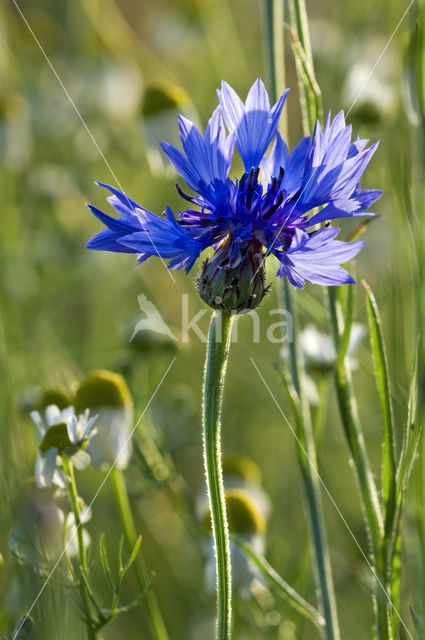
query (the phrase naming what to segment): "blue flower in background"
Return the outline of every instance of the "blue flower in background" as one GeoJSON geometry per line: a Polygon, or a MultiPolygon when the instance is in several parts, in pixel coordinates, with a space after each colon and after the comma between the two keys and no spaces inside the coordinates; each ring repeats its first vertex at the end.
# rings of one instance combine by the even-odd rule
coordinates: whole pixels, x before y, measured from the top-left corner
{"type": "MultiPolygon", "coordinates": [[[[249,91],[245,104],[225,81],[218,93],[219,106],[214,111],[203,136],[192,122],[180,115],[179,122],[182,150],[164,142],[162,148],[180,175],[196,195],[188,195],[177,185],[178,192],[190,205],[176,217],[168,206],[162,217],[150,212],[118,190],[100,183],[112,192],[108,200],[118,214],[118,218],[110,217],[91,205],[90,210],[108,227],[89,241],[87,248],[138,254],[138,264],[154,255],[169,260],[169,268],[185,268],[187,273],[205,248],[214,247],[214,256],[205,263],[212,267],[200,283],[210,287],[212,275],[227,290],[241,283],[241,269],[250,261],[252,282],[265,257],[272,254],[280,260],[279,276],[288,278],[292,285],[303,289],[306,280],[320,285],[341,285],[355,281],[341,266],[359,252],[365,243],[361,241],[349,243],[334,239],[340,230],[329,226],[331,220],[368,214],[367,209],[381,196],[381,191],[359,189],[360,179],[378,144],[366,148],[368,140],[352,139],[351,126],[346,126],[342,110],[332,121],[329,113],[323,130],[317,121],[312,137],[304,137],[290,154],[278,130],[278,124],[288,90],[271,109],[263,82],[259,78],[249,91]],[[229,179],[235,146],[241,156],[245,171],[239,179],[229,179]]],[[[257,303],[262,296],[256,291],[257,303]]]]}

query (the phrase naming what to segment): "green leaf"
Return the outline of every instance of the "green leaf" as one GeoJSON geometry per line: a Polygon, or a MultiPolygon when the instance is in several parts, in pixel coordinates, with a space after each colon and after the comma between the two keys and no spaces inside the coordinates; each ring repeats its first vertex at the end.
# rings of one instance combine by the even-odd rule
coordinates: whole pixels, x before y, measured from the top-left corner
{"type": "Polygon", "coordinates": [[[294,415],[297,424],[299,424],[301,420],[301,412],[300,399],[298,394],[294,386],[289,372],[285,362],[282,367],[281,361],[280,363],[276,363],[276,368],[281,378],[286,399],[294,415]]]}
{"type": "Polygon", "coordinates": [[[125,536],[121,535],[118,545],[117,557],[118,559],[118,574],[120,582],[124,574],[124,570],[122,556],[123,549],[124,543],[124,537],[125,536]]]}
{"type": "MultiPolygon", "coordinates": [[[[84,584],[87,593],[99,617],[99,620],[103,620],[103,614],[102,609],[93,591],[88,578],[84,571],[80,571],[80,579],[84,584]]],[[[94,622],[91,619],[90,622],[94,622]]]]}
{"type": "Polygon", "coordinates": [[[56,448],[60,451],[68,446],[72,445],[68,434],[67,427],[66,423],[59,423],[50,427],[45,434],[38,448],[42,451],[46,451],[51,448],[56,448]]]}
{"type": "Polygon", "coordinates": [[[369,224],[379,219],[380,215],[374,215],[376,216],[366,218],[360,223],[350,232],[346,238],[346,242],[352,242],[358,240],[361,236],[368,228],[369,224]]]}
{"type": "Polygon", "coordinates": [[[423,632],[424,634],[424,626],[411,605],[409,605],[409,607],[414,626],[416,631],[418,635],[418,640],[422,639],[424,637],[423,632]]]}
{"type": "Polygon", "coordinates": [[[383,533],[383,521],[379,499],[374,477],[371,470],[362,427],[359,416],[355,394],[352,383],[350,366],[344,357],[344,347],[346,340],[340,338],[344,336],[346,325],[352,323],[352,307],[348,305],[345,322],[337,293],[336,287],[328,287],[328,293],[330,322],[335,346],[338,353],[338,359],[335,378],[337,397],[341,420],[354,466],[364,510],[365,520],[371,552],[376,555],[379,551],[381,538],[383,533]]]}
{"type": "Polygon", "coordinates": [[[303,116],[305,133],[312,133],[317,120],[321,120],[322,116],[321,91],[314,74],[312,62],[301,39],[302,36],[299,21],[297,20],[291,5],[290,10],[291,27],[289,27],[290,40],[297,67],[297,74],[300,87],[300,92],[303,110],[303,116]]]}
{"type": "Polygon", "coordinates": [[[402,504],[395,515],[394,529],[394,536],[390,552],[390,567],[389,572],[390,578],[391,598],[394,608],[391,612],[394,637],[396,637],[396,632],[400,626],[397,612],[400,606],[401,571],[401,560],[402,545],[401,526],[402,504]]]}
{"type": "Polygon", "coordinates": [[[140,548],[142,541],[142,537],[143,536],[139,535],[136,541],[129,557],[126,563],[123,568],[122,572],[123,576],[127,572],[134,562],[140,549],[140,548]]]}
{"type": "Polygon", "coordinates": [[[371,345],[375,376],[381,408],[383,428],[382,469],[382,488],[386,512],[385,520],[391,520],[395,505],[396,469],[396,455],[395,446],[394,423],[390,389],[387,360],[385,345],[378,306],[369,285],[363,281],[367,296],[367,309],[369,324],[371,345]]]}
{"type": "Polygon", "coordinates": [[[409,394],[408,409],[406,422],[403,437],[402,448],[397,473],[397,494],[401,495],[406,489],[417,453],[422,431],[422,422],[417,420],[418,386],[418,352],[416,355],[409,394]]]}
{"type": "Polygon", "coordinates": [[[261,573],[266,579],[271,587],[295,609],[305,617],[312,621],[322,633],[324,624],[324,620],[321,614],[289,585],[273,568],[267,561],[267,560],[255,552],[245,541],[235,534],[231,534],[231,539],[254,565],[258,568],[261,573]]]}
{"type": "Polygon", "coordinates": [[[105,577],[110,586],[113,591],[117,588],[112,578],[112,574],[107,555],[105,541],[105,536],[103,532],[100,537],[99,546],[99,552],[102,566],[105,577]]]}
{"type": "MultiPolygon", "coordinates": [[[[402,519],[405,493],[417,453],[421,435],[421,423],[417,421],[418,378],[417,374],[418,352],[415,361],[410,388],[408,406],[407,417],[403,437],[403,441],[397,473],[396,482],[396,511],[394,515],[392,537],[390,549],[390,557],[391,597],[397,608],[400,600],[401,545],[401,535],[402,519]]],[[[398,618],[393,614],[393,628],[396,629],[398,625],[398,618]]]]}
{"type": "MultiPolygon", "coordinates": [[[[353,323],[354,313],[354,287],[348,287],[345,309],[344,324],[344,329],[339,342],[337,358],[337,369],[343,370],[345,366],[345,361],[348,350],[349,342],[353,323]]],[[[343,289],[343,287],[339,287],[339,289],[343,289]]]]}
{"type": "Polygon", "coordinates": [[[139,595],[129,603],[126,605],[121,606],[116,609],[116,614],[125,613],[137,607],[140,602],[145,598],[147,594],[153,586],[154,579],[152,577],[149,582],[139,595]]]}

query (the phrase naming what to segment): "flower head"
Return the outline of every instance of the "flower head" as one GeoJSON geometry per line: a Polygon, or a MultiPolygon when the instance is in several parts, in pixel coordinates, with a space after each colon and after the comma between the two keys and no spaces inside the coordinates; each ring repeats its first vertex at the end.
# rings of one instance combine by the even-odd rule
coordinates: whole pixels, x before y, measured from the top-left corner
{"type": "MultiPolygon", "coordinates": [[[[69,556],[75,556],[78,552],[78,543],[76,535],[76,527],[74,514],[70,510],[70,506],[62,490],[53,485],[45,488],[39,488],[32,478],[25,485],[19,493],[12,507],[13,517],[13,529],[8,544],[9,548],[20,561],[29,563],[37,567],[42,568],[56,561],[63,550],[65,543],[69,556]]],[[[81,513],[81,521],[86,522],[91,518],[91,510],[83,505],[81,513]]],[[[85,546],[90,545],[90,537],[85,529],[83,537],[85,546]]]]}
{"type": "MultiPolygon", "coordinates": [[[[237,535],[255,549],[257,553],[263,554],[265,550],[265,541],[268,518],[270,514],[270,499],[261,485],[261,472],[255,462],[249,458],[235,455],[223,459],[224,485],[227,517],[229,531],[237,535]]],[[[216,575],[214,549],[211,527],[211,517],[208,500],[205,490],[201,490],[197,496],[195,507],[205,538],[202,546],[205,557],[204,578],[205,587],[208,592],[214,592],[216,583],[216,575]]],[[[248,596],[253,579],[259,579],[261,575],[232,540],[230,544],[232,563],[232,584],[240,596],[248,596]]]]}
{"type": "Polygon", "coordinates": [[[87,450],[93,465],[100,467],[109,466],[113,464],[120,469],[127,467],[132,453],[131,432],[133,417],[133,404],[130,392],[124,378],[119,374],[104,370],[97,370],[90,373],[81,382],[76,392],[75,405],[78,411],[89,410],[97,415],[97,437],[89,443],[87,450]]]}
{"type": "MultiPolygon", "coordinates": [[[[323,333],[317,329],[315,325],[309,324],[299,334],[301,354],[305,370],[312,372],[328,373],[333,371],[337,361],[337,355],[332,337],[328,334],[323,333]]],[[[347,350],[348,362],[352,370],[357,368],[358,364],[354,356],[362,341],[366,333],[365,327],[358,323],[354,322],[351,327],[347,350]]]]}
{"type": "MultiPolygon", "coordinates": [[[[259,554],[263,554],[265,549],[266,520],[248,492],[241,489],[231,489],[226,492],[225,497],[229,531],[237,535],[246,542],[259,554]]],[[[249,597],[250,587],[254,578],[260,579],[260,575],[258,570],[231,540],[230,547],[232,562],[232,585],[241,597],[249,597]]],[[[207,592],[214,592],[216,585],[216,566],[214,554],[213,541],[211,534],[211,518],[208,512],[203,523],[204,531],[209,536],[204,541],[203,548],[206,560],[204,571],[204,583],[207,592]]]]}
{"type": "Polygon", "coordinates": [[[77,417],[73,406],[60,411],[56,405],[49,405],[42,414],[36,411],[31,412],[31,416],[36,428],[38,439],[38,447],[39,451],[36,459],[35,478],[38,487],[48,487],[56,483],[59,487],[63,484],[58,469],[60,462],[59,455],[67,455],[77,469],[84,469],[90,462],[90,457],[85,449],[97,432],[94,426],[96,416],[90,418],[88,410],[77,417]]]}
{"type": "MultiPolygon", "coordinates": [[[[323,332],[319,331],[315,325],[309,324],[303,328],[298,337],[299,341],[300,354],[303,366],[303,386],[310,403],[314,406],[320,405],[320,395],[314,377],[318,374],[322,376],[328,375],[334,371],[337,363],[337,354],[332,336],[323,332]]],[[[347,350],[347,363],[352,371],[359,367],[355,355],[365,335],[366,331],[364,326],[354,321],[351,327],[347,350]]],[[[284,345],[280,351],[280,355],[283,360],[288,362],[289,358],[289,350],[287,345],[284,345]]]]}
{"type": "Polygon", "coordinates": [[[271,107],[263,82],[259,78],[251,88],[244,103],[227,83],[223,82],[218,95],[219,103],[202,135],[191,121],[179,115],[180,136],[183,150],[164,142],[162,148],[177,171],[195,193],[189,196],[177,185],[178,192],[189,205],[175,217],[167,206],[163,218],[148,211],[121,191],[105,185],[112,193],[108,200],[120,217],[110,217],[91,205],[90,209],[107,227],[88,242],[89,249],[137,253],[139,263],[154,255],[169,260],[169,268],[190,270],[202,251],[212,246],[215,254],[204,266],[199,287],[202,296],[210,305],[238,311],[258,306],[265,292],[263,278],[244,277],[252,268],[253,260],[258,263],[257,271],[261,271],[266,256],[275,255],[281,263],[277,275],[287,278],[295,287],[303,288],[306,280],[320,285],[339,285],[355,282],[341,265],[356,255],[365,244],[361,241],[351,243],[335,240],[340,229],[328,227],[331,220],[366,214],[368,209],[381,195],[381,191],[359,189],[360,179],[378,144],[367,147],[367,140],[352,139],[351,126],[346,126],[342,110],[332,121],[330,113],[323,128],[318,121],[312,136],[303,138],[290,154],[277,128],[287,92],[271,107]],[[245,171],[237,180],[229,178],[235,146],[241,156],[245,171]],[[211,274],[222,281],[223,295],[219,295],[210,281],[211,274]],[[247,279],[252,287],[238,287],[247,279]],[[204,287],[202,279],[206,274],[207,280],[204,287]]]}

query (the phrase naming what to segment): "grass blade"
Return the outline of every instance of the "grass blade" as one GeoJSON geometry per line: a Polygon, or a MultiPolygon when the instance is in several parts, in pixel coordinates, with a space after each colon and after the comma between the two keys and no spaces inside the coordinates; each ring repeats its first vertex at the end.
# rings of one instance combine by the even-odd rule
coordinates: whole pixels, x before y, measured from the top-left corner
{"type": "Polygon", "coordinates": [[[106,550],[105,537],[103,532],[100,538],[99,547],[99,551],[101,562],[102,568],[106,579],[112,590],[114,591],[116,587],[112,578],[112,575],[106,550]]]}
{"type": "Polygon", "coordinates": [[[424,628],[422,623],[421,621],[415,612],[412,606],[409,606],[410,611],[411,615],[414,625],[416,631],[418,635],[418,640],[423,637],[424,628]]]}
{"type": "Polygon", "coordinates": [[[417,420],[418,386],[418,353],[416,356],[409,394],[408,409],[406,422],[403,437],[403,441],[397,473],[397,494],[399,495],[404,492],[407,486],[417,453],[422,431],[422,422],[417,420]]]}
{"type": "Polygon", "coordinates": [[[306,53],[300,40],[295,30],[289,27],[291,45],[299,72],[298,75],[301,87],[300,87],[304,110],[306,111],[305,116],[306,121],[304,125],[305,132],[312,131],[317,120],[321,120],[322,116],[321,97],[321,91],[315,77],[314,72],[307,58],[306,53]]]}
{"type": "Polygon", "coordinates": [[[368,284],[363,281],[367,296],[367,311],[369,323],[371,345],[375,376],[381,408],[383,428],[382,469],[382,486],[385,508],[385,520],[395,506],[396,470],[396,457],[393,413],[389,381],[387,358],[384,339],[378,307],[374,296],[368,284]]]}
{"type": "Polygon", "coordinates": [[[349,297],[344,318],[342,312],[336,288],[328,287],[329,315],[335,347],[338,353],[338,358],[335,373],[335,380],[338,404],[342,424],[358,481],[365,521],[371,553],[376,557],[378,551],[383,528],[381,509],[377,490],[371,469],[359,416],[356,399],[352,383],[350,367],[344,352],[348,345],[346,327],[351,327],[353,319],[353,299],[349,297]]]}
{"type": "Polygon", "coordinates": [[[265,558],[254,552],[252,548],[243,540],[239,537],[233,534],[231,539],[247,557],[259,570],[266,579],[270,586],[294,608],[305,617],[312,621],[318,629],[322,632],[324,624],[324,620],[321,614],[289,585],[272,567],[265,558]]]}

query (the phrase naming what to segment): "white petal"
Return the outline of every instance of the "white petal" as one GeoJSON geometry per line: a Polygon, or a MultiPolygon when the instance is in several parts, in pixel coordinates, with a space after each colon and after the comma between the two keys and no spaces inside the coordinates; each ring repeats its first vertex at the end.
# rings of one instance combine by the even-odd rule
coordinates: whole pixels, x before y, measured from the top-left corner
{"type": "Polygon", "coordinates": [[[366,334],[366,329],[362,324],[358,323],[353,323],[350,334],[349,342],[348,347],[348,354],[353,355],[360,345],[366,334]]]}
{"type": "Polygon", "coordinates": [[[78,442],[79,438],[78,433],[78,423],[77,418],[73,414],[68,420],[67,424],[67,428],[68,436],[70,440],[74,444],[78,442]]]}
{"type": "Polygon", "coordinates": [[[45,453],[39,453],[36,460],[35,475],[37,486],[41,487],[48,487],[52,485],[55,469],[56,471],[58,448],[51,448],[45,453]]]}
{"type": "Polygon", "coordinates": [[[59,408],[55,405],[50,405],[46,407],[45,412],[45,416],[46,422],[48,426],[51,426],[59,422],[58,418],[60,414],[59,408]]]}
{"type": "Polygon", "coordinates": [[[38,441],[41,442],[46,432],[46,427],[42,418],[39,412],[37,411],[33,411],[29,414],[37,430],[38,436],[38,441]]]}
{"type": "Polygon", "coordinates": [[[74,465],[76,469],[81,470],[85,468],[89,465],[91,460],[90,455],[86,452],[80,449],[77,453],[72,456],[71,461],[73,465],[74,465]]]}
{"type": "Polygon", "coordinates": [[[93,437],[97,431],[97,430],[93,428],[94,424],[97,419],[97,414],[89,419],[82,433],[81,438],[81,439],[93,437]]]}

